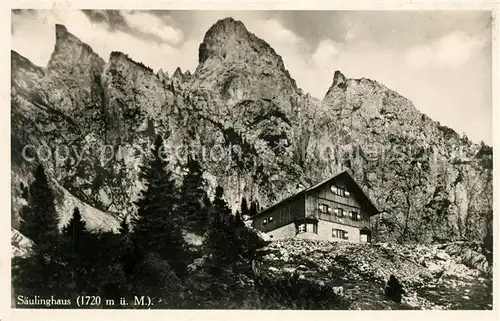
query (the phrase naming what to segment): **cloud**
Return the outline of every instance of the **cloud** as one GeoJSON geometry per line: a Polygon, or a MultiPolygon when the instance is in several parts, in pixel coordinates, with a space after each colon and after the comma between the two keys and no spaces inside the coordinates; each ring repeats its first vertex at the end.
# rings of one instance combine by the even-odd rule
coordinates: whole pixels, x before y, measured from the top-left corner
{"type": "Polygon", "coordinates": [[[278,46],[293,46],[300,45],[304,40],[289,29],[285,28],[279,20],[272,18],[273,19],[258,20],[251,24],[253,28],[249,31],[254,31],[260,34],[265,35],[268,40],[278,46]]]}
{"type": "Polygon", "coordinates": [[[341,45],[338,43],[330,39],[321,40],[311,58],[313,64],[320,67],[330,63],[336,58],[339,53],[341,45]]]}
{"type": "Polygon", "coordinates": [[[123,11],[122,15],[125,21],[129,27],[145,34],[151,34],[157,37],[163,41],[173,44],[177,44],[183,41],[183,32],[179,29],[165,23],[162,19],[157,16],[147,12],[133,11],[123,11]]]}
{"type": "Polygon", "coordinates": [[[415,46],[408,49],[406,55],[406,61],[410,66],[419,67],[429,66],[438,67],[450,67],[455,68],[462,65],[475,56],[478,52],[487,43],[483,36],[471,36],[464,32],[453,32],[429,43],[424,45],[415,46]]]}
{"type": "MultiPolygon", "coordinates": [[[[87,15],[80,11],[72,10],[61,10],[55,9],[49,10],[22,11],[12,14],[12,23],[13,27],[11,44],[12,48],[39,66],[46,66],[54,48],[55,40],[55,23],[64,24],[70,32],[86,43],[90,45],[95,52],[106,61],[112,51],[120,51],[126,53],[133,59],[151,67],[156,70],[161,69],[173,72],[178,65],[184,68],[194,68],[196,64],[197,41],[187,40],[180,44],[182,34],[168,31],[163,33],[163,39],[177,42],[177,47],[165,42],[160,42],[137,36],[121,30],[110,30],[106,23],[93,22],[87,15]],[[191,55],[186,55],[187,51],[191,55]]],[[[144,18],[143,14],[133,18],[135,23],[144,18]]],[[[163,32],[158,29],[152,28],[153,32],[163,32]]],[[[153,20],[153,26],[157,26],[157,21],[153,20]]],[[[166,25],[162,30],[170,30],[166,25]]]]}

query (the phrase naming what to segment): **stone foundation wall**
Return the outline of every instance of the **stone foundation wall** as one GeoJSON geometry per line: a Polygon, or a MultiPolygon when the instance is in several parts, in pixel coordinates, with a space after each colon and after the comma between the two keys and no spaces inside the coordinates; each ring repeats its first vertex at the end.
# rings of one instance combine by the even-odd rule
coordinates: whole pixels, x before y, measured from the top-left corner
{"type": "Polygon", "coordinates": [[[318,223],[318,235],[322,240],[339,241],[344,241],[358,243],[360,242],[360,229],[355,227],[343,225],[341,224],[325,221],[320,220],[318,223]],[[334,238],[332,232],[333,229],[339,229],[348,232],[348,239],[346,240],[342,239],[334,238]]]}
{"type": "Polygon", "coordinates": [[[294,222],[289,224],[281,227],[266,233],[268,235],[274,240],[276,239],[280,239],[294,237],[296,231],[294,222]]]}
{"type": "MultiPolygon", "coordinates": [[[[360,229],[355,227],[348,226],[336,223],[325,221],[320,220],[318,223],[318,234],[312,233],[311,232],[298,234],[298,237],[303,238],[309,238],[318,240],[339,241],[344,241],[356,243],[360,243],[360,229]],[[338,229],[346,231],[348,234],[348,240],[342,239],[334,238],[332,232],[333,229],[338,229]]],[[[272,240],[288,238],[295,237],[296,233],[295,224],[291,223],[274,230],[266,233],[266,234],[272,238],[272,240]]]]}

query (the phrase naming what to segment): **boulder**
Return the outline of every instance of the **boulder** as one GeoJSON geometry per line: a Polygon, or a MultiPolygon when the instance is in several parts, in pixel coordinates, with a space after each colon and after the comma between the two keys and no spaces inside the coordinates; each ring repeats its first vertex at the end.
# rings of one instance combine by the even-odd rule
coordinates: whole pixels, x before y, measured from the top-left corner
{"type": "Polygon", "coordinates": [[[452,258],[451,257],[451,256],[445,252],[444,251],[440,251],[435,254],[435,258],[446,261],[452,258]]]}
{"type": "Polygon", "coordinates": [[[432,273],[438,273],[443,271],[443,266],[435,263],[431,261],[426,261],[425,263],[424,261],[424,266],[432,273]]]}
{"type": "Polygon", "coordinates": [[[15,229],[11,229],[11,238],[12,256],[15,257],[27,257],[30,253],[33,245],[33,241],[32,241],[28,238],[15,229]]]}
{"type": "Polygon", "coordinates": [[[339,296],[343,296],[344,294],[344,287],[342,286],[333,286],[332,289],[335,294],[339,296]]]}

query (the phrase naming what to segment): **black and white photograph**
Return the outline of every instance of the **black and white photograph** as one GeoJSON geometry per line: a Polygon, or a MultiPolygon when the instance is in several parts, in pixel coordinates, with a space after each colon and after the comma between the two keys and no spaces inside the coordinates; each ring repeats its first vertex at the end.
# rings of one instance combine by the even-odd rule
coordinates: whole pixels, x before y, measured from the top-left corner
{"type": "Polygon", "coordinates": [[[251,9],[229,10],[116,8],[90,9],[54,5],[43,9],[10,9],[10,114],[10,254],[10,309],[217,310],[493,310],[494,204],[493,180],[494,50],[496,17],[494,10],[323,10],[251,9]]]}

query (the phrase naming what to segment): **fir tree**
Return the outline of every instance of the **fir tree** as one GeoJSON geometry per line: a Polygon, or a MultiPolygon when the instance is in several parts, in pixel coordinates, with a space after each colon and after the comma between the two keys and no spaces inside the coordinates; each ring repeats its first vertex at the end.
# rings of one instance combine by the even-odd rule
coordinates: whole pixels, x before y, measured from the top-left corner
{"type": "Polygon", "coordinates": [[[232,233],[230,229],[230,220],[231,212],[223,198],[223,191],[222,187],[218,186],[215,192],[215,197],[213,203],[213,213],[210,219],[209,229],[205,238],[205,244],[215,263],[220,264],[225,263],[232,257],[231,250],[232,233]]]}
{"type": "Polygon", "coordinates": [[[58,226],[58,217],[54,203],[54,195],[42,165],[38,165],[34,173],[34,179],[29,188],[28,205],[22,208],[20,215],[21,219],[20,232],[33,241],[40,251],[50,251],[57,248],[57,241],[59,233],[58,226]]]}
{"type": "Polygon", "coordinates": [[[105,232],[97,235],[97,246],[95,250],[92,269],[89,270],[92,274],[87,277],[92,280],[92,293],[98,294],[109,299],[113,299],[117,302],[123,297],[128,297],[132,292],[131,280],[132,271],[138,263],[134,256],[135,252],[133,251],[130,233],[120,234],[116,234],[112,232],[105,232]]]}
{"type": "Polygon", "coordinates": [[[127,221],[127,216],[125,216],[122,220],[120,224],[119,231],[119,233],[123,235],[127,235],[130,231],[130,229],[129,225],[127,221]]]}
{"type": "Polygon", "coordinates": [[[249,210],[246,198],[244,197],[242,198],[241,207],[241,214],[243,217],[249,215],[249,210]]]}
{"type": "Polygon", "coordinates": [[[82,238],[86,237],[88,233],[86,229],[86,225],[82,218],[81,214],[77,206],[76,208],[75,206],[72,217],[62,231],[64,236],[78,243],[82,238]]]}
{"type": "Polygon", "coordinates": [[[79,293],[87,293],[97,286],[90,276],[96,270],[96,260],[99,249],[97,236],[88,231],[85,223],[78,208],[75,206],[72,217],[62,231],[64,243],[64,259],[69,265],[69,269],[68,274],[75,291],[79,293]]]}
{"type": "Polygon", "coordinates": [[[244,226],[244,224],[243,215],[238,211],[237,211],[234,218],[234,222],[236,227],[240,227],[244,226]]]}
{"type": "Polygon", "coordinates": [[[28,257],[14,259],[12,263],[12,279],[14,292],[19,294],[26,293],[35,293],[41,296],[56,295],[67,298],[71,291],[68,287],[67,276],[65,270],[67,265],[65,257],[60,249],[60,244],[58,224],[58,217],[55,210],[53,193],[43,167],[39,164],[34,173],[34,181],[30,184],[28,194],[28,205],[21,210],[21,222],[20,231],[34,242],[33,253],[28,257]]]}
{"type": "Polygon", "coordinates": [[[259,211],[258,206],[258,202],[252,200],[251,203],[249,211],[249,215],[252,216],[258,213],[259,211]]]}
{"type": "Polygon", "coordinates": [[[385,295],[393,301],[399,303],[401,303],[402,297],[405,293],[405,291],[403,287],[399,281],[394,275],[390,275],[390,277],[386,285],[385,291],[385,295]]]}
{"type": "Polygon", "coordinates": [[[138,207],[137,217],[134,221],[134,239],[139,258],[148,253],[155,252],[162,258],[168,261],[177,273],[184,273],[185,267],[185,245],[180,225],[175,214],[178,206],[178,198],[173,178],[171,172],[167,170],[167,162],[162,158],[163,144],[163,139],[158,135],[154,143],[151,159],[145,165],[141,167],[140,178],[144,181],[145,189],[141,192],[140,199],[135,203],[138,207]]]}
{"type": "Polygon", "coordinates": [[[218,186],[215,191],[215,197],[213,202],[214,210],[221,218],[222,221],[227,222],[229,218],[232,214],[231,215],[231,210],[225,200],[223,195],[224,191],[222,187],[218,186]]]}
{"type": "Polygon", "coordinates": [[[181,190],[180,209],[180,215],[184,218],[186,227],[191,230],[202,233],[205,232],[208,224],[208,208],[204,201],[207,197],[204,187],[203,173],[200,165],[198,161],[190,157],[189,156],[187,163],[187,173],[184,177],[181,190]]]}
{"type": "Polygon", "coordinates": [[[210,228],[205,239],[205,244],[212,258],[214,265],[222,267],[233,266],[241,263],[243,259],[252,257],[255,250],[263,245],[262,240],[252,231],[246,227],[242,219],[241,214],[232,215],[231,210],[227,204],[223,197],[223,190],[219,185],[216,189],[215,198],[213,204],[213,212],[210,222],[210,228]]]}

